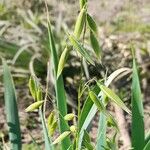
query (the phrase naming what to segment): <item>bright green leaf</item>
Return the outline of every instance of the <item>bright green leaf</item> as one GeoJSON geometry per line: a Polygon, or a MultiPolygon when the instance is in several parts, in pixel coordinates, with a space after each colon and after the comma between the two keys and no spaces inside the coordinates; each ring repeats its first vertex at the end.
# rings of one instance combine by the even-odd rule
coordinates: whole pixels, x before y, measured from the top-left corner
{"type": "Polygon", "coordinates": [[[133,66],[132,83],[132,96],[131,100],[132,104],[132,120],[131,133],[132,147],[137,150],[142,150],[144,147],[145,142],[144,139],[145,138],[144,131],[144,120],[143,120],[144,118],[143,107],[141,95],[141,92],[139,80],[138,73],[136,65],[135,58],[133,60],[133,66]]]}
{"type": "Polygon", "coordinates": [[[21,150],[22,145],[21,142],[21,137],[20,126],[18,113],[17,100],[15,92],[15,89],[12,77],[6,62],[3,59],[3,70],[4,76],[3,74],[4,88],[5,90],[4,95],[5,101],[6,113],[7,121],[9,129],[9,138],[11,145],[11,149],[16,150],[21,150]]]}
{"type": "Polygon", "coordinates": [[[131,114],[130,110],[129,110],[123,102],[112,90],[107,87],[103,85],[100,85],[100,89],[103,91],[106,96],[107,96],[112,100],[119,106],[128,113],[131,114]]]}

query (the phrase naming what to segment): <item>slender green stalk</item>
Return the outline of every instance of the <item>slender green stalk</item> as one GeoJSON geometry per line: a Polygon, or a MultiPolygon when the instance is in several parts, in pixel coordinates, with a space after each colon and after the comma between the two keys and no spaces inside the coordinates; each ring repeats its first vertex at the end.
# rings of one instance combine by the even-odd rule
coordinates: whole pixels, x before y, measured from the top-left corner
{"type": "Polygon", "coordinates": [[[43,112],[41,108],[39,110],[39,114],[41,119],[44,136],[45,148],[45,150],[53,150],[52,143],[48,135],[48,133],[45,121],[43,114],[43,112]]]}

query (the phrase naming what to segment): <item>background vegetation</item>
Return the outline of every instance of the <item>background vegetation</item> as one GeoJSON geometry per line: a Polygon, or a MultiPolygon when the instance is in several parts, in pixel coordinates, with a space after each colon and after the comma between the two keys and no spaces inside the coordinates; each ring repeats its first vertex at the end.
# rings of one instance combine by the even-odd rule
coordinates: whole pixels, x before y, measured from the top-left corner
{"type": "MultiPolygon", "coordinates": [[[[92,48],[89,38],[90,34],[86,32],[84,39],[80,41],[90,50],[91,57],[96,64],[95,67],[88,63],[84,64],[83,69],[81,66],[81,60],[73,50],[69,55],[62,73],[67,97],[68,112],[77,114],[79,87],[90,79],[96,78],[95,80],[103,79],[106,75],[108,76],[116,70],[122,67],[132,68],[132,63],[131,42],[134,46],[135,52],[135,56],[137,60],[141,86],[144,109],[144,113],[145,133],[149,132],[150,120],[149,118],[150,100],[150,70],[150,22],[149,5],[148,0],[139,1],[137,0],[114,0],[113,3],[108,0],[88,0],[88,13],[95,19],[98,29],[98,33],[97,37],[101,50],[101,62],[97,58],[93,52],[91,52],[92,48]]],[[[18,106],[22,137],[23,149],[39,149],[33,139],[42,147],[45,145],[42,137],[42,127],[39,118],[38,112],[26,113],[25,110],[33,101],[28,85],[30,75],[36,75],[45,96],[45,88],[47,91],[46,118],[55,105],[55,98],[54,85],[58,84],[58,91],[60,87],[60,83],[56,83],[51,71],[48,71],[47,66],[51,70],[53,61],[51,58],[52,54],[49,50],[50,39],[47,30],[47,15],[44,1],[40,0],[25,1],[23,0],[0,0],[0,56],[6,59],[9,66],[10,66],[15,85],[17,97],[18,106]],[[47,79],[47,74],[49,75],[47,79]]],[[[52,0],[48,2],[48,7],[51,24],[51,29],[55,40],[55,44],[59,59],[66,45],[67,36],[66,31],[72,33],[74,30],[75,23],[80,10],[79,1],[69,0],[52,0]]],[[[118,134],[115,140],[119,149],[127,149],[128,143],[130,146],[131,130],[131,117],[121,109],[115,105],[109,104],[107,108],[116,119],[120,130],[120,134],[118,134]]],[[[110,87],[114,90],[125,103],[128,108],[131,108],[131,93],[132,75],[125,75],[114,80],[110,87]]],[[[2,62],[0,62],[0,114],[1,112],[0,120],[1,144],[4,143],[8,144],[8,133],[4,107],[4,89],[2,77],[3,71],[2,62]]],[[[93,143],[96,143],[98,129],[99,113],[96,114],[90,125],[88,130],[93,143]]],[[[81,101],[81,109],[85,101],[88,91],[87,89],[82,96],[81,101]]],[[[107,130],[108,138],[115,134],[113,128],[108,128],[107,130]]],[[[51,140],[54,141],[59,134],[58,129],[51,140]]],[[[95,85],[94,80],[91,84],[95,85]]]]}

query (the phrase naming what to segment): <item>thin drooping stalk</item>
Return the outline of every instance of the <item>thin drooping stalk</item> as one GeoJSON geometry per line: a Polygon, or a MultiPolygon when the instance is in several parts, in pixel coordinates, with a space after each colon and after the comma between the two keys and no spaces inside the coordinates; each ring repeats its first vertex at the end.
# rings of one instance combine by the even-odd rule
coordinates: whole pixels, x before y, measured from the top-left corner
{"type": "Polygon", "coordinates": [[[6,62],[3,59],[3,65],[4,75],[3,77],[4,81],[4,85],[5,93],[4,91],[5,101],[6,112],[7,118],[7,122],[9,129],[9,137],[11,145],[11,149],[16,150],[21,150],[22,145],[21,142],[21,137],[20,126],[18,113],[17,100],[15,92],[15,89],[12,77],[6,62]]]}
{"type": "Polygon", "coordinates": [[[53,150],[52,143],[48,135],[47,126],[46,128],[45,119],[44,118],[42,109],[40,108],[39,110],[39,114],[41,119],[44,136],[45,148],[45,150],[53,150]]]}
{"type": "MultiPolygon", "coordinates": [[[[58,62],[58,58],[56,49],[54,39],[51,28],[51,26],[50,21],[48,16],[48,33],[49,39],[50,55],[51,59],[52,57],[53,68],[55,83],[55,87],[56,97],[57,107],[59,111],[59,125],[60,133],[62,133],[67,130],[68,130],[68,128],[67,124],[63,124],[65,123],[63,122],[61,118],[60,120],[60,115],[63,116],[65,116],[67,113],[67,106],[65,93],[63,79],[61,74],[57,79],[58,62]]],[[[65,150],[71,145],[70,139],[67,136],[62,142],[62,149],[65,150]]],[[[48,13],[48,10],[47,11],[48,13]]]]}

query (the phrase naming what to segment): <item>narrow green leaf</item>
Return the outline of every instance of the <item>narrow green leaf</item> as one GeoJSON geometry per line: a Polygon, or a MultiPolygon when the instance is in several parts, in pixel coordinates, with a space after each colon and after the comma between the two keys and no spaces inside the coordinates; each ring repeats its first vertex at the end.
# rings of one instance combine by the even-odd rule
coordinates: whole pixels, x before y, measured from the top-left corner
{"type": "Polygon", "coordinates": [[[150,130],[149,130],[146,135],[145,138],[145,146],[147,144],[150,139],[150,130]]]}
{"type": "MultiPolygon", "coordinates": [[[[62,133],[68,129],[68,124],[64,122],[61,118],[61,116],[65,116],[67,113],[67,105],[65,93],[63,79],[61,74],[57,80],[58,61],[57,52],[56,50],[53,34],[52,35],[50,20],[48,20],[48,31],[49,41],[50,53],[52,58],[54,74],[55,83],[55,87],[56,97],[57,107],[59,111],[59,119],[60,117],[59,125],[60,133],[62,133]]],[[[71,143],[70,138],[65,138],[62,142],[62,149],[65,150],[71,145],[71,143]]]]}
{"type": "Polygon", "coordinates": [[[129,110],[123,102],[112,90],[107,87],[103,85],[100,85],[100,89],[104,92],[104,94],[110,98],[112,100],[120,107],[128,113],[131,114],[130,110],[129,110]]]}
{"type": "Polygon", "coordinates": [[[41,108],[39,110],[39,114],[42,122],[42,126],[44,135],[45,149],[46,150],[53,150],[53,148],[51,140],[48,135],[48,131],[47,128],[43,114],[43,112],[41,108]]]}
{"type": "Polygon", "coordinates": [[[26,112],[30,112],[34,111],[34,110],[39,108],[41,106],[43,106],[41,105],[45,102],[43,101],[39,101],[35,102],[29,106],[25,109],[26,112]]]}
{"type": "Polygon", "coordinates": [[[62,133],[53,143],[53,145],[58,143],[65,139],[68,135],[69,137],[69,134],[72,132],[68,131],[66,131],[62,133]]]}
{"type": "Polygon", "coordinates": [[[90,29],[91,30],[96,34],[97,34],[98,30],[97,32],[97,27],[96,23],[92,17],[88,14],[87,15],[87,22],[90,29]]]}
{"type": "Polygon", "coordinates": [[[69,50],[69,49],[66,45],[66,47],[62,53],[60,58],[59,61],[57,73],[57,80],[58,78],[62,72],[62,71],[64,67],[68,56],[69,50]]]}
{"type": "Polygon", "coordinates": [[[87,131],[85,129],[84,131],[83,142],[83,146],[89,150],[93,150],[94,148],[91,142],[90,136],[89,135],[87,131]]]}
{"type": "Polygon", "coordinates": [[[74,47],[82,56],[83,57],[90,63],[93,65],[95,65],[95,64],[91,57],[85,48],[78,42],[74,36],[70,35],[69,34],[69,39],[71,43],[74,47]]]}
{"type": "Polygon", "coordinates": [[[131,133],[132,147],[137,150],[142,150],[144,147],[145,142],[144,139],[145,135],[144,134],[144,120],[143,120],[144,118],[143,107],[141,95],[141,92],[139,80],[138,73],[136,65],[135,59],[133,59],[133,66],[132,83],[132,100],[131,98],[132,104],[132,122],[131,133]],[[138,132],[138,137],[137,135],[138,132]]]}
{"type": "Polygon", "coordinates": [[[150,150],[150,139],[147,144],[145,146],[143,150],[150,150]]]}
{"type": "Polygon", "coordinates": [[[22,145],[21,142],[21,137],[20,126],[18,113],[17,100],[15,92],[15,89],[12,77],[6,62],[3,59],[3,77],[4,85],[5,93],[4,91],[5,102],[7,122],[9,129],[9,138],[11,145],[11,149],[16,150],[21,150],[22,145]]]}
{"type": "Polygon", "coordinates": [[[91,45],[97,57],[100,58],[101,54],[101,49],[98,41],[95,35],[91,30],[90,32],[90,37],[91,45]]]}
{"type": "Polygon", "coordinates": [[[79,15],[76,22],[74,32],[74,36],[78,39],[79,39],[81,34],[83,30],[86,19],[86,9],[83,7],[79,14],[79,15]]]}
{"type": "Polygon", "coordinates": [[[84,129],[84,134],[83,139],[88,142],[90,143],[91,141],[91,139],[87,131],[85,130],[84,129]]]}

